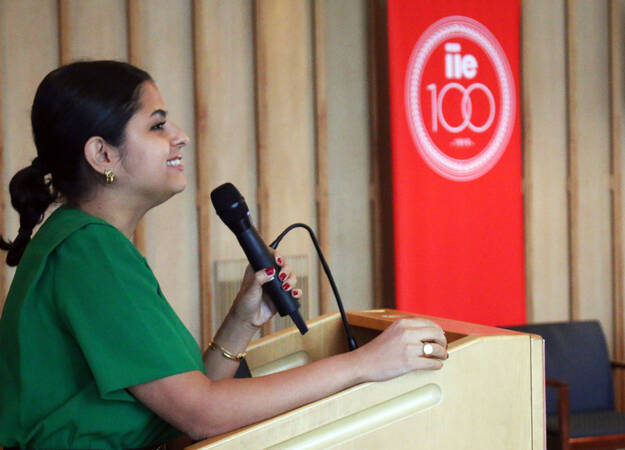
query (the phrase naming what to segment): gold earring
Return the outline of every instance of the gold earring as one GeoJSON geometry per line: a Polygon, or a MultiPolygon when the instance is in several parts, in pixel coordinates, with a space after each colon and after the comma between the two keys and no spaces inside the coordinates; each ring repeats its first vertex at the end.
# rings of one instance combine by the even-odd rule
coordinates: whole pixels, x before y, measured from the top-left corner
{"type": "Polygon", "coordinates": [[[115,174],[110,169],[106,169],[104,172],[104,174],[106,178],[106,183],[109,184],[113,183],[115,179],[115,174]]]}

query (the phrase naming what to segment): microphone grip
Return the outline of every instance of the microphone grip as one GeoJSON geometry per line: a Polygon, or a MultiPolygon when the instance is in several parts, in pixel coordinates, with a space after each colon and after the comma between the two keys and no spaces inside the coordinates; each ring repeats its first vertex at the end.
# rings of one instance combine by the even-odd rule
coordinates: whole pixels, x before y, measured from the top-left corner
{"type": "Polygon", "coordinates": [[[292,297],[290,293],[282,289],[282,284],[277,275],[280,269],[276,263],[274,257],[254,227],[251,226],[245,230],[236,234],[238,240],[252,268],[256,271],[272,267],[276,268],[276,277],[269,282],[263,285],[264,292],[268,294],[275,306],[280,316],[284,316],[289,315],[299,330],[301,334],[305,334],[308,329],[298,310],[300,306],[298,300],[292,297]]]}

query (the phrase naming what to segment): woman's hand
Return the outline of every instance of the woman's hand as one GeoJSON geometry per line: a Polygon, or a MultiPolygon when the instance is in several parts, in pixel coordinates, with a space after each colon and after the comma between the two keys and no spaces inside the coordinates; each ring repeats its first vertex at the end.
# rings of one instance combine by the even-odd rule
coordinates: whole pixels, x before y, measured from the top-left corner
{"type": "Polygon", "coordinates": [[[240,289],[234,302],[232,308],[232,313],[241,321],[254,327],[258,328],[271,319],[276,312],[275,307],[269,298],[263,293],[262,285],[272,280],[277,276],[281,282],[284,290],[289,291],[294,298],[300,298],[302,294],[301,289],[295,289],[297,278],[288,265],[281,256],[275,254],[275,260],[280,269],[277,274],[274,267],[254,272],[249,265],[246,269],[240,289]]]}
{"type": "MultiPolygon", "coordinates": [[[[244,351],[250,341],[261,326],[271,319],[276,310],[270,299],[263,294],[262,285],[277,277],[282,283],[284,290],[289,291],[293,297],[298,298],[302,296],[302,289],[294,289],[297,279],[280,255],[274,254],[276,263],[279,267],[278,272],[273,267],[254,272],[249,265],[246,269],[240,289],[226,318],[213,338],[215,343],[233,353],[240,353],[244,351]]],[[[212,380],[219,380],[232,377],[239,365],[238,361],[232,361],[226,358],[219,352],[209,349],[204,353],[204,360],[207,376],[212,380]]]]}
{"type": "Polygon", "coordinates": [[[382,333],[370,342],[353,352],[357,360],[357,366],[362,372],[362,381],[383,381],[417,369],[425,370],[440,369],[443,365],[442,361],[448,358],[446,337],[440,326],[433,322],[425,319],[416,318],[414,319],[404,319],[394,322],[382,333]],[[424,349],[427,344],[431,345],[432,354],[424,355],[424,349]]]}

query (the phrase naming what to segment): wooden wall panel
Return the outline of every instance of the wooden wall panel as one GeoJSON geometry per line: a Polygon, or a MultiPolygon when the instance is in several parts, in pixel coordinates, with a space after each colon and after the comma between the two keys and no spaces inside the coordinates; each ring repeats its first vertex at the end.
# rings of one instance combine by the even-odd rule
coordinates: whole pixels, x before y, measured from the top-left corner
{"type": "MultiPolygon", "coordinates": [[[[32,137],[30,121],[30,109],[37,86],[44,76],[58,65],[57,1],[52,0],[0,0],[0,44],[2,48],[2,60],[0,64],[2,83],[2,109],[4,132],[3,172],[2,176],[6,184],[18,170],[30,164],[36,153],[32,137]]],[[[15,239],[19,226],[19,217],[13,208],[9,206],[5,210],[6,232],[9,239],[15,239]]],[[[3,200],[6,205],[10,205],[10,197],[5,184],[3,191],[3,200]]],[[[12,279],[14,269],[6,270],[8,280],[12,279]]]]}
{"type": "Polygon", "coordinates": [[[110,0],[97,2],[76,0],[59,0],[60,11],[61,49],[61,58],[63,63],[81,59],[104,59],[127,60],[126,23],[126,5],[124,0],[110,0]]]}
{"type": "MultiPolygon", "coordinates": [[[[185,191],[149,212],[145,219],[146,257],[160,283],[163,292],[196,339],[200,341],[199,275],[197,236],[197,218],[195,196],[196,177],[195,172],[195,144],[193,140],[183,151],[187,187],[185,191]]],[[[173,2],[165,0],[138,1],[137,6],[141,26],[136,31],[136,38],[139,42],[133,43],[144,67],[152,76],[160,90],[168,109],[168,119],[182,127],[190,137],[194,137],[194,114],[191,4],[187,2],[173,2]]]]}
{"type": "Polygon", "coordinates": [[[587,1],[571,0],[568,4],[569,82],[570,160],[572,280],[572,319],[599,318],[607,337],[612,337],[612,264],[610,175],[611,163],[609,70],[608,13],[607,1],[587,1]]]}
{"type": "Polygon", "coordinates": [[[527,295],[527,321],[548,321],[567,320],[569,316],[569,258],[567,176],[568,163],[566,57],[565,8],[564,0],[545,1],[539,0],[525,0],[522,5],[522,94],[524,162],[525,232],[527,295]]]}
{"type": "MultiPolygon", "coordinates": [[[[245,257],[234,236],[216,215],[210,201],[210,191],[224,182],[232,182],[246,199],[254,221],[258,222],[256,202],[256,188],[257,184],[255,120],[253,21],[253,5],[251,0],[236,1],[224,0],[201,0],[194,3],[195,66],[198,202],[199,226],[202,262],[201,266],[203,321],[206,325],[203,333],[205,345],[223,319],[223,312],[232,303],[233,298],[216,298],[212,285],[223,281],[212,278],[216,276],[215,265],[222,261],[241,260],[245,257]]],[[[237,281],[242,277],[240,273],[235,276],[237,281]]]]}
{"type": "MultiPolygon", "coordinates": [[[[310,3],[304,0],[265,0],[256,2],[256,47],[257,71],[259,179],[260,231],[265,239],[270,240],[292,222],[305,222],[315,229],[315,151],[312,42],[312,9],[310,3]]],[[[308,292],[304,292],[308,300],[308,311],[303,311],[304,315],[317,316],[317,269],[316,258],[304,232],[294,232],[280,245],[280,253],[284,255],[308,255],[308,292]]]]}
{"type": "MultiPolygon", "coordinates": [[[[327,80],[328,167],[330,249],[329,260],[347,309],[365,309],[373,305],[371,212],[369,198],[370,150],[367,57],[367,2],[347,0],[323,0],[325,4],[327,80]]],[[[331,298],[330,309],[336,309],[335,303],[331,298]]]]}

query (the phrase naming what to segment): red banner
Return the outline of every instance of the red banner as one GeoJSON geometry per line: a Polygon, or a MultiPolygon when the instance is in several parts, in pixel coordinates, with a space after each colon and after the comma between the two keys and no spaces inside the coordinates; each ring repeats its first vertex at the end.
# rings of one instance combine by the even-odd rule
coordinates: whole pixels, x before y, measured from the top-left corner
{"type": "Polygon", "coordinates": [[[491,325],[525,323],[525,303],[519,97],[519,52],[520,0],[424,0],[416,1],[388,0],[388,16],[396,276],[396,301],[397,309],[491,325]]]}

